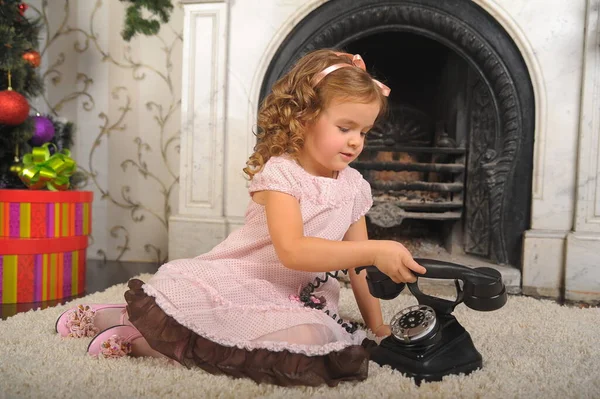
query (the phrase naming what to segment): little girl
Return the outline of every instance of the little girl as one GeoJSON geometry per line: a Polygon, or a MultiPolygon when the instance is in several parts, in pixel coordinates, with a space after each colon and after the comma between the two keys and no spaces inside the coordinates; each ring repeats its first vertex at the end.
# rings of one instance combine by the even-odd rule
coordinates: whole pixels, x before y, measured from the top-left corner
{"type": "Polygon", "coordinates": [[[125,293],[126,305],[81,305],[64,313],[57,321],[56,330],[63,336],[94,336],[87,350],[92,355],[118,357],[129,353],[138,356],[165,356],[188,367],[197,366],[209,372],[281,385],[336,385],[341,381],[366,379],[370,342],[363,331],[333,315],[338,314],[339,283],[331,278],[321,284],[314,284],[328,272],[348,269],[352,288],[366,326],[377,336],[390,335],[389,326],[384,324],[378,300],[370,295],[363,272],[358,276],[353,269],[359,266],[374,265],[397,282],[412,282],[416,279],[412,272],[424,273],[425,269],[416,263],[403,245],[394,241],[368,240],[365,217],[372,204],[371,188],[357,171],[348,166],[362,152],[366,134],[386,108],[389,88],[369,76],[360,56],[319,49],[305,56],[276,84],[260,108],[258,119],[258,141],[244,171],[250,179],[250,198],[245,224],[212,250],[196,258],[176,260],[163,265],[149,281],[131,280],[125,293]]]}

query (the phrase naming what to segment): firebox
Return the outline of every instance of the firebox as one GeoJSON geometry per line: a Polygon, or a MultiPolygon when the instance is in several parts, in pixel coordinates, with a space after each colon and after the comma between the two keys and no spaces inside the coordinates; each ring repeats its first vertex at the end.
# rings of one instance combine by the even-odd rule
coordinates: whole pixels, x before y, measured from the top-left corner
{"type": "Polygon", "coordinates": [[[332,48],[363,56],[372,75],[390,85],[389,112],[369,133],[364,151],[352,165],[371,183],[374,205],[367,215],[369,234],[371,238],[398,239],[419,256],[467,255],[495,264],[520,267],[521,242],[529,220],[534,124],[533,90],[525,63],[511,38],[496,21],[471,1],[399,0],[394,1],[338,0],[322,5],[297,24],[276,53],[267,71],[261,91],[262,100],[276,79],[288,70],[299,57],[317,48],[332,48]]]}
{"type": "MultiPolygon", "coordinates": [[[[361,54],[368,60],[374,74],[383,75],[388,83],[393,85],[396,91],[387,116],[370,131],[365,150],[353,165],[371,184],[374,197],[374,206],[368,214],[368,225],[371,236],[402,241],[415,255],[432,256],[431,251],[445,249],[452,254],[458,251],[478,252],[472,240],[462,246],[460,238],[463,229],[455,228],[456,223],[462,223],[465,213],[465,196],[466,161],[469,151],[468,116],[476,75],[465,61],[446,46],[420,35],[401,32],[386,32],[359,39],[348,46],[348,51],[361,54]],[[390,53],[387,49],[391,43],[396,43],[394,51],[390,53]]],[[[485,252],[486,248],[480,248],[479,252],[485,252]]],[[[475,236],[482,236],[474,230],[475,236]]]]}

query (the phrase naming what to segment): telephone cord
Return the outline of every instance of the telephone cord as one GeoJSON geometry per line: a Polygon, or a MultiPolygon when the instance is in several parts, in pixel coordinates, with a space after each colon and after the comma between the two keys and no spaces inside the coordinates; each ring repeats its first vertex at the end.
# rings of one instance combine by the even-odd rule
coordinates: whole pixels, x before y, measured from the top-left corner
{"type": "MultiPolygon", "coordinates": [[[[347,269],[344,269],[333,272],[326,272],[324,280],[317,276],[315,279],[315,283],[308,283],[302,290],[299,296],[300,299],[306,306],[323,310],[318,305],[311,301],[311,296],[315,290],[328,281],[330,276],[331,277],[337,280],[340,272],[344,273],[345,275],[349,274],[347,269]]],[[[353,334],[360,327],[364,329],[366,327],[363,323],[355,322],[349,322],[344,320],[336,314],[331,315],[330,310],[324,310],[324,313],[328,315],[338,322],[337,323],[349,333],[353,334]]]]}

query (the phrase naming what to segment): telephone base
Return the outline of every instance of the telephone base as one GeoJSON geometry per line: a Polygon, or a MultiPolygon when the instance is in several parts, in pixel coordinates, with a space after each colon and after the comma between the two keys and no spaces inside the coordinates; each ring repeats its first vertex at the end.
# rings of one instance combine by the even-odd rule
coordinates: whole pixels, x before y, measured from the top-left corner
{"type": "Polygon", "coordinates": [[[387,365],[413,379],[418,386],[422,382],[441,381],[444,376],[452,374],[468,374],[482,367],[482,357],[475,347],[469,334],[452,315],[438,315],[439,328],[432,332],[430,336],[413,343],[406,343],[392,336],[384,339],[377,347],[372,350],[370,359],[382,366],[387,365]]]}

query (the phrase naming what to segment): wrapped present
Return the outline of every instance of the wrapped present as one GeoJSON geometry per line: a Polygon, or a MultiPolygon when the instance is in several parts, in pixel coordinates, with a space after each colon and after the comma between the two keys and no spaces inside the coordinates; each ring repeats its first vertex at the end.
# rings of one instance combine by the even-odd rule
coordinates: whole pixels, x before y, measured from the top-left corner
{"type": "Polygon", "coordinates": [[[66,191],[62,192],[46,191],[12,190],[0,190],[0,238],[53,238],[89,235],[91,230],[91,210],[92,192],[86,191],[66,191]]]}
{"type": "Polygon", "coordinates": [[[39,302],[65,298],[81,294],[85,291],[86,253],[91,226],[91,204],[94,193],[85,191],[54,191],[0,190],[0,304],[39,302]]]}

